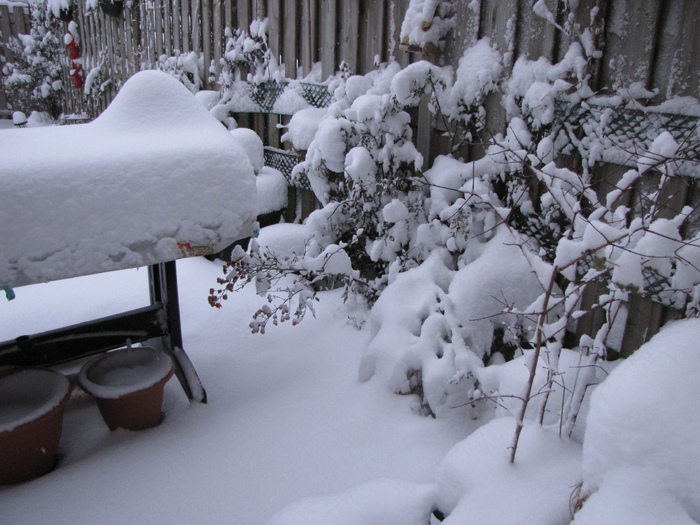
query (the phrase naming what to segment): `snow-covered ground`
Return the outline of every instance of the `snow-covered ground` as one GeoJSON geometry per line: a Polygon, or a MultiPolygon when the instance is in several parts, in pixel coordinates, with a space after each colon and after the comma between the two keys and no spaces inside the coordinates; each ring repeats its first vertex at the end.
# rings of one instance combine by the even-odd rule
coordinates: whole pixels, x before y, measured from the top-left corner
{"type": "MultiPolygon", "coordinates": [[[[693,436],[699,429],[696,409],[698,352],[692,345],[700,333],[700,320],[677,322],[612,373],[608,387],[595,393],[584,446],[531,423],[525,426],[516,465],[507,462],[513,419],[501,416],[488,422],[446,417],[435,419],[417,415],[415,397],[391,394],[379,381],[359,382],[358,371],[369,333],[351,327],[339,291],[323,292],[317,318],[307,318],[298,327],[284,324],[258,336],[249,332],[250,315],[262,300],[247,288],[220,310],[207,304],[207,289],[220,273],[220,263],[197,258],[177,262],[185,346],[209,394],[209,404],[189,404],[174,377],[166,387],[164,421],[158,428],[137,432],[107,430],[91,397],[77,390],[67,407],[58,467],[46,476],[20,485],[0,487],[0,524],[209,524],[340,525],[437,524],[428,514],[436,507],[451,515],[443,523],[512,523],[569,524],[569,499],[583,475],[585,495],[593,494],[573,523],[658,523],[659,513],[690,524],[697,513],[698,458],[693,436]],[[664,384],[651,386],[657,374],[664,384]],[[625,488],[617,498],[615,486],[625,488]]],[[[144,305],[147,301],[145,270],[128,270],[18,288],[16,300],[0,302],[0,339],[6,339],[144,305]]]]}
{"type": "MultiPolygon", "coordinates": [[[[261,300],[250,290],[244,290],[219,311],[208,306],[207,291],[221,271],[220,263],[200,258],[178,261],[184,344],[208,392],[209,404],[188,404],[175,378],[166,385],[165,420],[160,427],[142,432],[108,431],[93,400],[77,391],[67,408],[59,467],[42,478],[21,485],[0,488],[0,524],[121,524],[125,523],[172,524],[264,524],[280,509],[302,498],[334,494],[371,480],[389,478],[397,482],[432,483],[437,465],[452,446],[472,430],[469,422],[429,419],[412,412],[413,397],[393,395],[376,383],[360,383],[356,374],[368,334],[349,326],[338,292],[323,293],[317,320],[310,317],[298,326],[282,325],[262,336],[251,334],[247,324],[261,300]]],[[[16,300],[0,302],[0,340],[147,304],[146,271],[129,270],[19,288],[16,300]]]]}

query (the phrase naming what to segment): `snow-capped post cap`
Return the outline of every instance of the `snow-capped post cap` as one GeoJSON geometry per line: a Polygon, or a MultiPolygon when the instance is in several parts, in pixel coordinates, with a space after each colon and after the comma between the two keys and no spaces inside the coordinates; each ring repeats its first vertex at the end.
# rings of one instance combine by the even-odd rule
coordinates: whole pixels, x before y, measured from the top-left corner
{"type": "Polygon", "coordinates": [[[26,114],[20,111],[15,111],[12,116],[14,125],[18,127],[25,127],[27,124],[27,118],[26,114]]]}

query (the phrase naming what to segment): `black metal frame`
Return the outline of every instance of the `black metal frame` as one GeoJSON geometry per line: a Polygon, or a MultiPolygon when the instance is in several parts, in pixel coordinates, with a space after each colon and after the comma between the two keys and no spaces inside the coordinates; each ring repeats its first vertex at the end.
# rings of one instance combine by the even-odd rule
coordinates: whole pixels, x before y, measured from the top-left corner
{"type": "Polygon", "coordinates": [[[149,270],[150,305],[118,314],[32,335],[24,335],[0,344],[0,366],[51,366],[86,357],[124,346],[128,338],[133,343],[146,342],[167,352],[173,359],[176,376],[189,399],[206,403],[206,393],[192,364],[184,350],[181,330],[176,268],[175,261],[150,265],[149,270]]]}

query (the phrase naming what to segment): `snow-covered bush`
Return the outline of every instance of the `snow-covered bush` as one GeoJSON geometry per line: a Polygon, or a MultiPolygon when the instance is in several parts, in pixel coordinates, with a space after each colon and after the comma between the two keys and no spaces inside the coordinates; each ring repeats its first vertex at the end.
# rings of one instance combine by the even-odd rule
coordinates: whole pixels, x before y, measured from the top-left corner
{"type": "Polygon", "coordinates": [[[175,55],[171,56],[161,55],[156,65],[156,69],[166,72],[181,82],[186,88],[194,94],[204,87],[205,71],[205,67],[203,59],[203,54],[192,51],[188,53],[180,53],[176,50],[175,55]]]}
{"type": "Polygon", "coordinates": [[[268,19],[256,19],[251,22],[249,32],[239,28],[233,29],[225,28],[226,45],[224,54],[221,60],[222,68],[220,82],[224,89],[230,88],[235,81],[246,80],[254,84],[259,84],[272,80],[280,80],[284,75],[283,67],[278,64],[268,45],[267,29],[268,19]]]}
{"type": "MultiPolygon", "coordinates": [[[[597,104],[620,105],[624,100],[596,96],[588,86],[592,61],[598,56],[591,28],[580,29],[567,16],[564,28],[573,43],[560,62],[519,58],[506,78],[503,58],[486,38],[467,48],[457,70],[420,61],[402,69],[395,63],[385,64],[365,76],[338,75],[331,83],[334,101],[310,126],[292,125],[285,137],[308,147],[305,161],[295,169],[294,177],[306,177],[323,207],[305,221],[304,250],[281,261],[258,249],[240,260],[243,267],[222,280],[222,291],[213,294],[215,305],[232,283],[255,280],[272,303],[252,327],[260,332],[266,320],[290,315],[289,302],[294,297],[314,298],[319,282],[342,282],[348,297],[374,307],[370,315],[372,338],[363,358],[359,377],[379,379],[395,392],[419,394],[421,411],[439,417],[457,410],[472,418],[503,410],[515,417],[516,429],[511,447],[513,461],[526,417],[557,428],[557,432],[580,439],[583,431],[574,427],[585,419],[584,394],[601,379],[600,364],[610,348],[618,350],[630,295],[655,292],[659,300],[693,315],[699,310],[700,259],[699,240],[682,228],[692,210],[671,214],[663,210],[661,197],[672,175],[683,166],[683,148],[667,131],[625,152],[628,170],[607,195],[599,195],[592,174],[596,162],[619,159],[620,144],[612,144],[607,136],[609,120],[569,122],[562,118],[562,107],[587,110],[597,104]],[[427,170],[413,140],[409,110],[427,99],[435,117],[445,121],[456,145],[482,138],[485,156],[468,162],[441,155],[427,170]],[[643,191],[643,205],[632,210],[620,204],[621,196],[652,169],[660,174],[660,185],[643,191]],[[504,131],[484,130],[485,96],[499,92],[507,120],[504,131]],[[602,311],[603,325],[574,341],[564,337],[582,316],[594,310],[602,311]],[[525,373],[518,383],[497,380],[485,369],[513,358],[525,373]],[[317,264],[310,273],[308,263],[329,252],[343,260],[332,272],[317,264]],[[271,293],[278,271],[294,280],[277,303],[271,293]],[[594,285],[604,291],[584,308],[582,299],[594,285]],[[561,160],[562,151],[581,160],[576,170],[561,160]]],[[[300,301],[296,321],[306,311],[300,301]]],[[[537,13],[547,18],[541,2],[537,13]]]]}
{"type": "Polygon", "coordinates": [[[20,34],[18,38],[14,38],[6,45],[16,58],[15,62],[6,63],[2,69],[2,83],[9,103],[12,108],[26,112],[35,111],[47,112],[55,119],[61,114],[61,95],[64,87],[61,78],[62,67],[59,59],[64,52],[60,22],[43,1],[31,2],[31,29],[29,34],[20,34]]]}
{"type": "Polygon", "coordinates": [[[427,51],[444,47],[445,39],[448,32],[455,27],[455,0],[410,0],[401,28],[401,40],[402,44],[418,47],[427,51]]]}

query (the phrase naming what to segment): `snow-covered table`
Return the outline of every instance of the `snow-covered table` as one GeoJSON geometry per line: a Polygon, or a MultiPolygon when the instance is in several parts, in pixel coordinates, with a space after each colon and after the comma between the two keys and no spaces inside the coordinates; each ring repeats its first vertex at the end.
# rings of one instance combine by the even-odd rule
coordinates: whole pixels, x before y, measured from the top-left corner
{"type": "Polygon", "coordinates": [[[123,87],[109,108],[92,123],[61,127],[50,127],[0,131],[0,284],[7,292],[24,285],[142,266],[149,266],[151,305],[107,318],[0,343],[0,365],[49,365],[123,346],[128,337],[133,343],[149,340],[164,347],[174,357],[178,377],[189,398],[205,401],[205,394],[182,347],[174,260],[179,258],[216,253],[234,241],[252,235],[256,212],[256,186],[253,168],[241,144],[178,82],[162,72],[149,71],[136,74],[123,87]]]}

